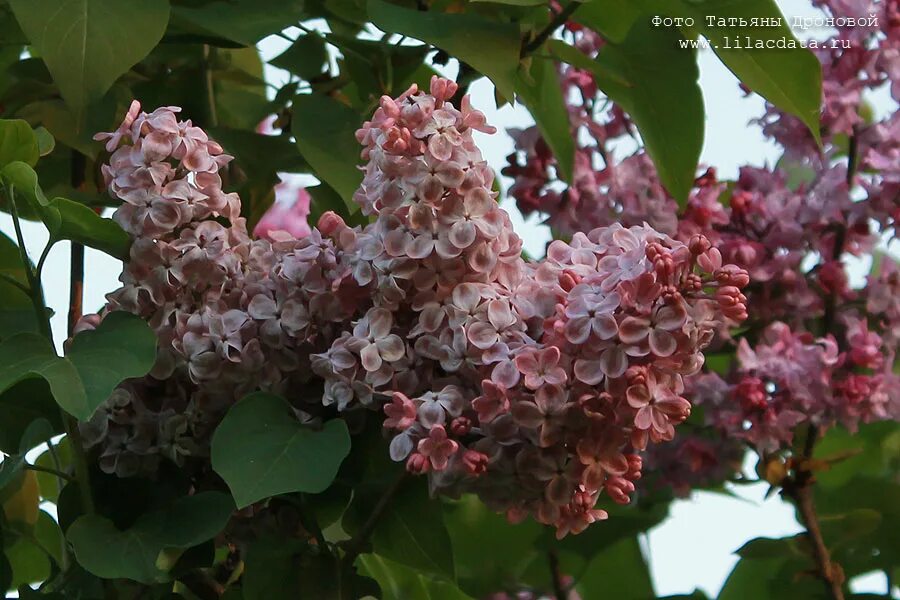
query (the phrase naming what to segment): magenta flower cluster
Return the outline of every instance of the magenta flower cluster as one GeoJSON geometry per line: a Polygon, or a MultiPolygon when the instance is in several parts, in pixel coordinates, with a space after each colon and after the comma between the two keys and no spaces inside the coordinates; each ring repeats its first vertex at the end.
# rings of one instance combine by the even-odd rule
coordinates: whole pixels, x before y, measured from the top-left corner
{"type": "MultiPolygon", "coordinates": [[[[705,373],[690,380],[686,397],[703,406],[706,420],[718,433],[685,437],[648,455],[649,462],[681,491],[723,475],[740,440],[766,452],[790,448],[795,429],[812,425],[820,432],[837,423],[853,430],[862,422],[900,418],[900,378],[893,371],[900,334],[897,265],[889,255],[878,259],[865,287],[852,287],[846,259],[876,255],[879,243],[895,237],[900,208],[900,120],[895,109],[878,122],[868,114],[866,94],[886,87],[895,103],[900,97],[900,14],[896,1],[830,0],[813,2],[841,23],[849,16],[873,25],[839,28],[815,50],[823,68],[822,150],[800,120],[769,105],[757,125],[786,151],[777,168],[744,166],[733,183],[719,181],[714,167],[697,177],[685,210],[677,217],[676,205],[661,186],[652,163],[642,150],[617,162],[613,145],[635,127],[619,106],[603,100],[590,72],[562,64],[561,82],[569,107],[572,128],[585,143],[577,150],[574,181],[562,189],[556,181],[556,160],[536,128],[513,132],[518,148],[504,172],[516,179],[511,192],[522,212],[543,212],[556,233],[569,236],[587,226],[646,223],[684,243],[703,235],[727,262],[747,272],[753,284],[743,289],[752,316],[737,347],[736,366],[730,374],[705,373]],[[690,473],[668,460],[686,447],[699,458],[690,473]]],[[[566,27],[574,45],[591,57],[602,51],[603,39],[573,22],[566,27]]],[[[723,329],[716,349],[726,351],[734,343],[723,329]]]]}
{"type": "Polygon", "coordinates": [[[579,531],[607,514],[595,506],[601,494],[626,504],[641,473],[641,454],[649,444],[672,439],[675,427],[690,415],[684,379],[702,369],[702,352],[716,332],[748,317],[742,289],[750,282],[746,271],[728,263],[702,234],[683,243],[647,226],[610,225],[551,244],[546,260],[530,264],[521,258],[521,242],[492,193],[493,174],[474,142],[472,131],[494,132],[465,96],[457,109],[449,100],[458,91],[454,82],[434,77],[428,94],[413,87],[397,98],[383,97],[372,119],[357,132],[366,163],[364,181],[354,197],[373,223],[352,229],[335,213],[326,213],[308,236],[298,239],[286,232],[268,231],[268,239],[250,240],[235,195],[222,193],[218,170],[230,160],[214,142],[165,107],[147,115],[134,106],[120,130],[107,136],[114,156],[104,171],[111,194],[125,201],[115,216],[136,238],[120,289],[110,294],[108,309],[124,309],[147,318],[159,337],[159,360],[144,381],[125,384],[85,428],[85,439],[99,446],[103,469],[124,475],[153,465],[161,455],[176,460],[205,453],[210,431],[227,408],[244,393],[260,388],[285,394],[302,420],[316,420],[328,406],[342,412],[367,407],[384,413],[392,457],[414,473],[427,474],[434,493],[472,492],[513,520],[529,516],[556,527],[559,536],[579,531]]]}

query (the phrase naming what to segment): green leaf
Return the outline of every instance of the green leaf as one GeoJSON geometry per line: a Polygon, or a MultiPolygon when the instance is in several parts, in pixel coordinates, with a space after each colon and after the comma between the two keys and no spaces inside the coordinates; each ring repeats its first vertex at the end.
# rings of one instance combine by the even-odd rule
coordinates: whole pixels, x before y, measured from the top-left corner
{"type": "Polygon", "coordinates": [[[807,557],[791,557],[780,556],[767,558],[744,558],[739,561],[729,575],[718,595],[716,600],[745,600],[749,598],[764,598],[768,600],[795,600],[799,598],[819,598],[823,589],[821,581],[815,577],[797,577],[798,573],[814,569],[814,563],[807,557]]]}
{"type": "Polygon", "coordinates": [[[46,380],[57,403],[65,410],[74,416],[88,419],[96,406],[89,406],[86,392],[77,369],[70,361],[57,356],[51,344],[42,336],[30,333],[20,333],[6,339],[0,345],[0,391],[5,391],[20,381],[33,377],[40,377],[46,380]]]}
{"type": "Polygon", "coordinates": [[[328,55],[325,45],[325,41],[321,36],[314,34],[300,35],[288,49],[268,62],[273,66],[284,69],[306,80],[314,78],[323,72],[327,63],[328,55]]]}
{"type": "Polygon", "coordinates": [[[545,0],[469,0],[474,3],[492,3],[526,7],[546,5],[545,0]]]}
{"type": "Polygon", "coordinates": [[[61,240],[71,240],[99,250],[120,259],[127,259],[131,241],[130,237],[114,220],[102,218],[94,211],[83,204],[59,197],[49,201],[40,186],[36,172],[24,162],[13,162],[0,169],[0,179],[7,185],[13,185],[18,210],[28,216],[37,216],[43,221],[49,231],[51,244],[61,240]]]}
{"type": "Polygon", "coordinates": [[[112,219],[104,218],[83,204],[57,196],[50,203],[45,215],[45,220],[53,240],[70,240],[101,251],[121,260],[128,259],[132,238],[112,219]]]}
{"type": "Polygon", "coordinates": [[[371,21],[382,31],[401,34],[416,38],[439,48],[469,65],[492,80],[496,87],[505,98],[513,98],[521,48],[521,39],[518,26],[513,23],[505,23],[487,19],[478,15],[465,13],[461,14],[440,13],[432,11],[423,12],[400,7],[380,0],[368,0],[368,11],[371,21]]]}
{"type": "Polygon", "coordinates": [[[359,557],[358,561],[364,572],[376,580],[381,588],[383,600],[403,600],[415,598],[417,600],[474,600],[473,598],[446,581],[435,580],[409,567],[378,554],[367,554],[359,557]]]}
{"type": "Polygon", "coordinates": [[[67,356],[78,372],[86,394],[87,409],[74,415],[83,420],[90,418],[96,408],[108,398],[117,385],[127,379],[144,376],[152,367],[156,359],[156,338],[148,324],[138,316],[122,311],[115,311],[106,315],[96,329],[82,332],[74,337],[67,356]]]}
{"type": "Polygon", "coordinates": [[[468,495],[457,501],[445,501],[443,509],[444,521],[451,539],[455,566],[459,587],[473,596],[481,598],[486,597],[500,589],[508,589],[518,582],[527,566],[539,556],[545,558],[545,553],[536,545],[544,529],[536,522],[529,520],[516,524],[509,523],[505,517],[490,510],[475,496],[468,495]]]}
{"type": "Polygon", "coordinates": [[[573,14],[573,20],[602,34],[604,38],[614,43],[620,43],[625,39],[631,27],[640,15],[639,9],[632,3],[619,0],[591,0],[585,3],[573,14]]]}
{"type": "Polygon", "coordinates": [[[190,32],[211,34],[225,38],[245,46],[251,46],[265,37],[297,23],[304,14],[304,2],[300,0],[220,0],[209,2],[195,3],[193,7],[180,4],[173,7],[173,22],[177,22],[190,32]]]}
{"type": "Polygon", "coordinates": [[[694,30],[708,39],[719,58],[743,83],[780,109],[796,116],[807,126],[817,142],[821,143],[819,128],[819,118],[821,99],[821,66],[814,54],[806,48],[746,48],[757,40],[765,42],[790,41],[797,42],[775,0],[705,0],[700,3],[690,0],[640,0],[647,10],[662,16],[694,18],[694,30]],[[742,44],[742,49],[726,42],[726,38],[733,37],[735,30],[730,27],[718,27],[707,22],[706,15],[746,19],[759,18],[781,19],[778,27],[749,27],[740,29],[740,35],[751,38],[751,44],[742,44]]]}
{"type": "Polygon", "coordinates": [[[34,541],[19,535],[11,545],[4,550],[7,559],[13,573],[11,588],[17,588],[21,586],[45,581],[50,575],[50,562],[46,553],[34,541]]]}
{"type": "Polygon", "coordinates": [[[44,126],[39,126],[34,129],[34,132],[38,146],[39,154],[42,157],[51,153],[55,147],[56,141],[50,132],[44,126]]]}
{"type": "Polygon", "coordinates": [[[47,382],[39,378],[29,378],[15,384],[0,395],[0,414],[4,415],[0,423],[0,451],[10,454],[16,453],[19,448],[19,443],[29,425],[37,419],[46,419],[52,427],[52,436],[63,432],[59,408],[53,397],[47,382]]]}
{"type": "Polygon", "coordinates": [[[96,576],[109,579],[124,578],[146,583],[167,580],[167,575],[157,567],[157,560],[163,549],[180,549],[189,548],[213,538],[225,527],[234,509],[231,499],[225,494],[217,492],[201,492],[195,495],[181,498],[173,502],[168,508],[144,514],[128,530],[119,530],[110,520],[98,515],[86,515],[78,518],[68,529],[67,536],[80,565],[96,576]]]}
{"type": "MultiPolygon", "coordinates": [[[[326,36],[328,42],[338,47],[342,55],[339,64],[342,74],[346,74],[351,83],[344,90],[345,94],[353,100],[352,105],[368,112],[373,104],[383,95],[396,96],[408,89],[418,71],[425,66],[423,62],[430,49],[427,45],[407,46],[387,45],[378,41],[358,39],[331,33],[326,36]]],[[[417,83],[428,89],[430,76],[417,83]]]]}
{"type": "Polygon", "coordinates": [[[533,61],[529,78],[521,75],[517,77],[516,91],[533,116],[542,135],[550,147],[559,164],[559,176],[565,181],[571,181],[573,175],[575,148],[575,137],[572,132],[568,111],[559,82],[555,64],[552,60],[538,58],[533,61]]]}
{"type": "Polygon", "coordinates": [[[4,184],[12,186],[20,216],[40,218],[50,232],[50,245],[62,240],[71,240],[99,250],[123,260],[128,257],[131,240],[130,236],[113,220],[100,217],[95,211],[80,203],[58,197],[49,201],[40,186],[36,172],[26,163],[18,161],[11,163],[0,169],[0,179],[4,184]]]}
{"type": "Polygon", "coordinates": [[[2,551],[2,546],[0,546],[0,592],[5,594],[11,587],[13,575],[13,571],[5,552],[2,551]]]}
{"type": "MultiPolygon", "coordinates": [[[[450,536],[441,516],[443,507],[439,500],[429,498],[424,481],[407,478],[380,516],[377,526],[370,539],[374,552],[413,569],[452,581],[457,580],[450,536]]],[[[359,528],[383,494],[384,488],[380,485],[361,485],[355,488],[354,497],[344,516],[343,527],[348,534],[353,535],[359,528]]]]}
{"type": "Polygon", "coordinates": [[[39,184],[37,175],[33,168],[23,161],[16,161],[6,164],[0,171],[0,179],[6,185],[14,186],[14,192],[17,203],[17,207],[20,211],[24,208],[21,199],[27,200],[31,207],[32,212],[39,210],[39,207],[47,206],[49,202],[39,184]]]}
{"type": "Polygon", "coordinates": [[[649,570],[636,537],[622,539],[614,543],[600,547],[588,564],[584,574],[578,582],[576,588],[582,598],[593,598],[608,597],[620,600],[642,600],[655,597],[649,570]]]}
{"type": "Polygon", "coordinates": [[[883,516],[878,510],[867,508],[859,508],[840,515],[823,515],[819,517],[824,539],[828,539],[829,545],[835,545],[850,541],[854,538],[865,536],[875,531],[883,522],[883,516]]]}
{"type": "Polygon", "coordinates": [[[652,158],[663,184],[683,208],[693,183],[704,137],[704,113],[702,93],[697,82],[699,75],[694,51],[677,49],[677,42],[681,37],[677,30],[654,28],[640,19],[632,28],[621,44],[606,44],[596,58],[603,69],[618,74],[616,79],[602,75],[603,71],[595,73],[597,82],[602,91],[629,113],[640,131],[648,154],[652,158]],[[629,81],[629,86],[621,85],[620,80],[629,81]]]}
{"type": "Polygon", "coordinates": [[[0,491],[10,483],[20,471],[25,463],[25,456],[27,452],[51,438],[54,432],[52,425],[45,419],[39,418],[29,424],[25,429],[18,443],[18,453],[7,456],[0,464],[0,491]]]}
{"type": "MultiPolygon", "coordinates": [[[[312,225],[317,224],[321,215],[328,211],[332,211],[341,216],[349,226],[368,224],[368,219],[358,210],[351,212],[338,192],[328,185],[323,183],[318,185],[307,188],[311,198],[308,222],[312,225]]],[[[358,209],[358,205],[353,206],[358,209]]]]}
{"type": "MultiPolygon", "coordinates": [[[[900,564],[900,538],[895,534],[900,528],[900,486],[895,479],[897,471],[896,458],[886,463],[894,465],[875,476],[867,469],[838,487],[816,486],[815,493],[816,508],[824,536],[832,550],[833,559],[839,563],[849,577],[875,570],[883,571],[900,564]]],[[[897,423],[891,423],[896,431],[897,423]]]]}
{"type": "MultiPolygon", "coordinates": [[[[12,335],[23,332],[38,332],[37,318],[30,297],[21,289],[12,283],[8,278],[24,286],[28,284],[25,267],[22,261],[18,246],[0,231],[0,342],[12,335]]],[[[0,450],[3,450],[2,441],[0,441],[0,450]]],[[[0,423],[0,432],[3,428],[0,423]]]]}
{"type": "MultiPolygon", "coordinates": [[[[861,425],[857,432],[851,433],[842,427],[831,427],[815,446],[814,458],[829,463],[829,468],[816,474],[816,482],[819,487],[831,490],[836,489],[845,485],[856,477],[865,476],[873,477],[884,476],[897,467],[891,464],[892,454],[886,444],[891,437],[899,434],[896,422],[885,421],[861,425]]],[[[892,458],[898,458],[896,450],[892,458]]]]}
{"type": "Polygon", "coordinates": [[[157,44],[165,31],[169,17],[169,0],[132,0],[125,2],[118,0],[9,0],[10,5],[21,27],[50,71],[63,97],[76,114],[77,121],[81,121],[86,105],[102,97],[117,79],[148,54],[157,44]]]}
{"type": "Polygon", "coordinates": [[[313,493],[321,492],[331,484],[341,463],[350,450],[350,438],[344,420],[330,420],[319,430],[299,423],[291,413],[291,407],[283,398],[266,393],[255,393],[247,396],[232,407],[214,433],[211,450],[212,467],[228,483],[239,509],[265,498],[280,494],[299,491],[313,493]]]}
{"type": "Polygon", "coordinates": [[[800,555],[802,552],[798,544],[801,540],[796,537],[784,538],[769,538],[762,537],[755,538],[747,542],[734,552],[742,558],[755,559],[760,559],[782,557],[790,557],[800,555]]]}
{"type": "Polygon", "coordinates": [[[82,420],[87,420],[118,384],[125,379],[142,376],[150,369],[155,361],[155,337],[147,324],[140,318],[129,313],[115,311],[106,316],[96,330],[83,332],[75,337],[69,352],[69,358],[60,358],[47,340],[39,335],[28,333],[17,334],[0,343],[0,392],[6,391],[15,384],[31,377],[40,377],[46,380],[57,403],[70,414],[82,420]]]}
{"type": "Polygon", "coordinates": [[[33,130],[26,121],[19,119],[8,120],[0,118],[0,168],[14,161],[22,161],[32,166],[36,164],[40,155],[38,141],[33,130]]]}
{"type": "Polygon", "coordinates": [[[223,127],[208,128],[209,135],[224,147],[226,153],[234,155],[239,166],[256,180],[269,175],[274,179],[276,172],[308,172],[309,168],[295,145],[285,136],[264,135],[242,129],[223,127]]]}
{"type": "Polygon", "coordinates": [[[293,103],[292,132],[302,155],[313,168],[317,176],[339,192],[350,212],[354,212],[358,207],[353,201],[353,196],[362,180],[362,173],[356,167],[360,160],[361,148],[355,137],[355,131],[359,128],[360,118],[351,108],[327,96],[315,93],[296,96],[293,103]]]}
{"type": "MultiPolygon", "coordinates": [[[[657,501],[646,505],[621,505],[609,503],[598,506],[609,512],[609,520],[603,522],[602,526],[590,528],[578,535],[570,535],[561,540],[556,540],[550,535],[545,536],[545,547],[553,547],[590,559],[598,547],[611,544],[616,540],[630,538],[647,531],[668,517],[669,503],[657,501]]],[[[549,534],[551,530],[545,528],[545,532],[549,534]]],[[[578,573],[570,573],[577,578],[578,573]]]]}
{"type": "Polygon", "coordinates": [[[241,581],[241,589],[246,600],[288,600],[299,597],[299,574],[297,568],[298,556],[306,545],[301,540],[270,535],[262,537],[249,544],[244,560],[244,571],[241,581]]]}
{"type": "MultiPolygon", "coordinates": [[[[44,501],[57,502],[61,488],[66,482],[59,479],[56,475],[46,472],[36,472],[37,479],[41,497],[44,501]]],[[[72,463],[72,454],[71,445],[68,437],[64,437],[58,443],[54,444],[54,451],[59,461],[59,468],[64,472],[71,472],[72,463]]],[[[33,463],[37,466],[56,469],[57,465],[48,449],[40,455],[33,463]]]]}
{"type": "Polygon", "coordinates": [[[101,99],[92,103],[89,111],[79,123],[75,113],[62,99],[40,100],[29,104],[20,111],[21,115],[33,123],[40,123],[60,142],[92,158],[96,159],[103,146],[92,139],[94,131],[107,131],[118,126],[114,116],[120,116],[124,111],[124,107],[116,107],[112,94],[108,94],[101,99]]]}
{"type": "Polygon", "coordinates": [[[241,579],[241,589],[244,600],[293,600],[300,598],[335,600],[350,598],[379,597],[376,583],[355,573],[352,565],[340,563],[336,556],[317,552],[301,540],[281,535],[268,534],[260,537],[248,545],[244,561],[244,572],[241,579]]]}
{"type": "Polygon", "coordinates": [[[547,42],[548,50],[558,59],[563,62],[581,69],[594,73],[596,77],[611,80],[625,87],[630,87],[631,84],[626,79],[616,72],[605,68],[604,65],[595,60],[576,48],[560,40],[552,39],[547,42]]]}
{"type": "Polygon", "coordinates": [[[704,357],[704,366],[710,371],[726,376],[731,369],[736,360],[734,352],[713,352],[711,353],[706,353],[704,357]]]}

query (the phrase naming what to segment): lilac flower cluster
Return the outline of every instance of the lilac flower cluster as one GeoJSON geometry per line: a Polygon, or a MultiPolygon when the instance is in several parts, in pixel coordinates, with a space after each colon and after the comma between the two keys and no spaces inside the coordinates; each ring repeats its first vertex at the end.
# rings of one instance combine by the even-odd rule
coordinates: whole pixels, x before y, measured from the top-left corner
{"type": "Polygon", "coordinates": [[[457,110],[449,100],[458,91],[454,82],[434,77],[428,94],[413,87],[397,98],[383,97],[373,117],[357,133],[366,163],[364,181],[354,197],[373,222],[363,228],[350,228],[334,213],[326,213],[306,238],[270,231],[268,240],[249,240],[234,197],[223,194],[214,166],[228,162],[214,142],[181,153],[190,123],[177,123],[171,109],[136,115],[109,139],[128,160],[114,160],[106,171],[111,194],[127,200],[118,219],[131,224],[136,240],[119,289],[110,295],[109,309],[124,309],[147,318],[159,336],[159,361],[147,380],[123,386],[86,428],[87,439],[100,446],[105,469],[126,475],[137,459],[202,453],[210,430],[232,402],[251,389],[274,390],[295,401],[307,393],[309,405],[296,405],[301,418],[311,419],[323,405],[346,411],[365,406],[383,412],[391,440],[389,454],[413,473],[428,474],[433,491],[452,495],[471,491],[513,520],[529,516],[556,527],[558,535],[579,531],[607,514],[595,506],[601,493],[626,504],[641,472],[641,453],[649,444],[673,439],[674,427],[690,415],[690,403],[684,398],[684,377],[700,371],[704,349],[718,329],[748,317],[741,288],[749,283],[747,272],[728,263],[702,234],[682,243],[647,226],[609,226],[551,244],[546,261],[528,264],[521,258],[521,242],[492,193],[493,174],[473,141],[472,131],[494,132],[465,96],[457,110]],[[178,184],[194,204],[223,195],[228,202],[161,223],[149,217],[134,220],[125,194],[134,194],[139,180],[148,205],[176,202],[164,191],[178,184]],[[150,137],[169,154],[142,154],[150,137]],[[139,178],[152,169],[158,177],[139,178]]]}
{"type": "MultiPolygon", "coordinates": [[[[168,107],[146,114],[135,101],[117,132],[97,135],[113,153],[103,172],[111,195],[124,201],[113,216],[135,239],[120,279],[122,287],[108,295],[107,310],[126,310],[147,319],[158,337],[158,359],[149,377],[124,384],[82,429],[86,444],[99,446],[101,468],[125,476],[154,469],[162,456],[181,464],[185,456],[206,455],[211,432],[226,410],[241,396],[256,389],[276,391],[300,401],[299,417],[311,420],[297,392],[310,378],[309,353],[325,349],[337,332],[348,328],[364,298],[353,281],[345,248],[354,246],[354,237],[325,237],[317,230],[297,240],[289,231],[264,230],[268,239],[253,240],[249,237],[237,194],[223,192],[219,170],[232,158],[189,121],[177,121],[178,108],[168,107]]],[[[84,320],[81,327],[95,326],[99,319],[95,315],[84,320]]]]}
{"type": "MultiPolygon", "coordinates": [[[[896,2],[873,0],[818,0],[813,3],[835,17],[879,17],[875,26],[841,28],[815,52],[823,67],[822,150],[802,122],[770,105],[756,124],[786,150],[778,168],[744,166],[734,182],[720,182],[713,167],[698,177],[682,214],[660,184],[650,160],[642,151],[616,162],[609,145],[633,130],[628,115],[613,103],[605,102],[589,72],[562,64],[560,75],[574,133],[587,142],[577,149],[574,179],[561,191],[555,172],[557,162],[536,128],[512,132],[518,147],[504,173],[516,178],[511,191],[523,213],[540,211],[557,233],[566,236],[598,225],[647,223],[685,243],[699,235],[707,239],[726,261],[747,272],[752,284],[742,290],[752,310],[746,333],[741,338],[735,371],[724,377],[709,372],[691,380],[686,398],[703,405],[706,419],[727,442],[721,452],[740,439],[766,452],[789,447],[794,429],[814,424],[819,432],[837,422],[853,430],[860,422],[900,418],[900,378],[892,372],[898,340],[897,265],[886,255],[860,290],[851,287],[846,258],[874,255],[879,242],[896,236],[896,223],[900,213],[900,120],[895,109],[882,120],[871,122],[865,95],[887,85],[894,101],[900,100],[900,13],[896,2]]],[[[604,51],[601,36],[571,22],[566,35],[589,57],[604,51]]],[[[671,476],[673,482],[700,484],[721,472],[721,461],[702,461],[691,477],[671,476]]],[[[651,462],[662,471],[677,468],[669,460],[673,451],[651,462]]],[[[733,342],[724,328],[716,346],[725,350],[733,342]]]]}

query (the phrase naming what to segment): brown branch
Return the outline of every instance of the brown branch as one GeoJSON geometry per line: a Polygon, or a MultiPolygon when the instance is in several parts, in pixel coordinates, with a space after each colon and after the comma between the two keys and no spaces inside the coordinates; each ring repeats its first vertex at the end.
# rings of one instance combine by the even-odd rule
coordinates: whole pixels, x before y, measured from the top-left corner
{"type": "Polygon", "coordinates": [[[559,559],[558,555],[555,549],[551,549],[548,553],[548,561],[551,575],[552,587],[556,600],[567,600],[568,598],[566,587],[563,582],[562,575],[560,570],[559,559]]]}
{"type": "Polygon", "coordinates": [[[844,600],[843,586],[845,579],[842,567],[832,560],[822,534],[817,513],[814,506],[813,493],[814,473],[808,468],[819,432],[817,426],[809,425],[803,451],[794,467],[794,475],[783,482],[783,494],[791,499],[800,514],[800,520],[812,545],[813,553],[818,569],[818,573],[833,600],[844,600]]]}
{"type": "MultiPolygon", "coordinates": [[[[62,415],[65,430],[73,452],[73,461],[83,509],[86,514],[93,514],[95,509],[90,480],[90,472],[87,457],[77,421],[63,410],[62,415]]],[[[72,241],[70,259],[70,284],[69,305],[67,319],[67,334],[70,339],[74,334],[74,328],[83,315],[84,253],[84,246],[72,241]]],[[[85,171],[86,163],[85,156],[73,149],[71,159],[71,167],[70,182],[72,187],[77,190],[81,189],[85,182],[85,171]]]]}
{"type": "MultiPolygon", "coordinates": [[[[70,287],[67,335],[72,336],[76,325],[81,318],[83,313],[84,260],[84,245],[72,241],[70,257],[70,287]]],[[[79,152],[73,150],[71,160],[71,186],[76,190],[81,189],[85,181],[84,173],[86,164],[85,157],[79,152]]]]}
{"type": "Polygon", "coordinates": [[[833,600],[844,600],[843,585],[845,579],[843,571],[839,564],[831,560],[830,554],[823,538],[813,500],[812,487],[808,484],[798,485],[792,483],[784,487],[785,493],[792,499],[800,514],[801,522],[812,545],[813,554],[818,567],[819,575],[833,600]]]}

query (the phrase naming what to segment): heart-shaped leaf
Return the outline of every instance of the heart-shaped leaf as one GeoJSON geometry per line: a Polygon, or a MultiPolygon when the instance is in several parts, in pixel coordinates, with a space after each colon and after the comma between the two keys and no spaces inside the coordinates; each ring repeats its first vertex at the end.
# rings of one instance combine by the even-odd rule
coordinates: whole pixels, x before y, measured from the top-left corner
{"type": "Polygon", "coordinates": [[[157,567],[157,560],[162,550],[190,548],[214,537],[224,528],[234,509],[233,501],[225,494],[217,492],[203,492],[174,501],[167,509],[144,514],[127,530],[119,530],[110,520],[98,515],[86,515],[79,518],[68,528],[67,537],[81,566],[96,576],[109,579],[124,578],[146,583],[166,580],[168,575],[157,567]]]}
{"type": "Polygon", "coordinates": [[[0,392],[7,390],[15,384],[31,377],[40,377],[46,380],[57,403],[70,414],[86,419],[90,417],[96,405],[90,407],[86,392],[78,371],[73,363],[58,356],[50,343],[42,336],[31,333],[20,333],[5,339],[0,345],[0,392]]]}
{"type": "Polygon", "coordinates": [[[83,332],[75,336],[67,357],[78,371],[86,396],[86,409],[74,415],[82,420],[90,418],[96,408],[107,399],[118,384],[127,379],[143,376],[151,369],[156,359],[156,338],[148,325],[141,317],[122,311],[115,311],[107,314],[95,330],[83,332]]]}
{"type": "Polygon", "coordinates": [[[289,492],[321,492],[331,484],[341,463],[350,451],[350,437],[344,420],[330,420],[319,430],[298,422],[291,412],[289,404],[280,397],[265,393],[255,393],[245,397],[231,408],[214,434],[211,451],[213,468],[228,483],[239,509],[265,498],[289,492]]]}

